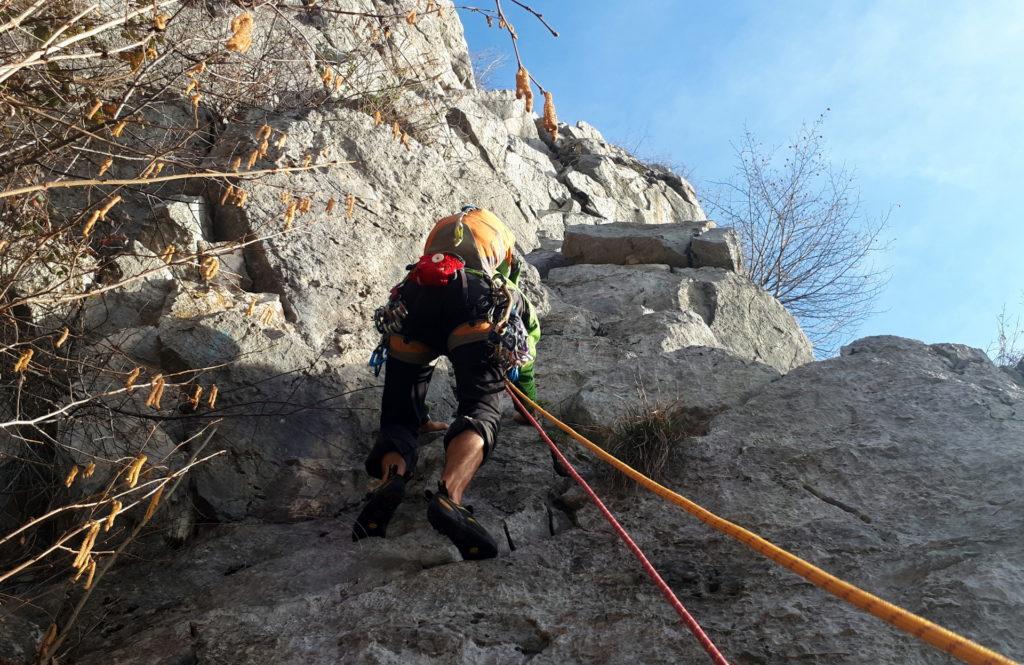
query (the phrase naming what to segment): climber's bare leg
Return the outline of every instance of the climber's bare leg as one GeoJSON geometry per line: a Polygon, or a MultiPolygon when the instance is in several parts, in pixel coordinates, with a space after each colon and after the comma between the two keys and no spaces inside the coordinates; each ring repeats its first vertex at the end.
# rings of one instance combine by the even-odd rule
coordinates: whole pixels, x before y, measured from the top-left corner
{"type": "Polygon", "coordinates": [[[397,452],[388,452],[381,457],[381,467],[383,471],[382,476],[382,481],[386,482],[390,478],[389,469],[393,466],[397,467],[397,475],[404,475],[406,471],[406,464],[404,458],[397,452]]]}
{"type": "Polygon", "coordinates": [[[446,451],[445,466],[441,478],[447,488],[450,498],[458,504],[462,504],[462,496],[476,472],[482,464],[484,457],[484,440],[474,429],[466,429],[451,440],[446,451]]]}

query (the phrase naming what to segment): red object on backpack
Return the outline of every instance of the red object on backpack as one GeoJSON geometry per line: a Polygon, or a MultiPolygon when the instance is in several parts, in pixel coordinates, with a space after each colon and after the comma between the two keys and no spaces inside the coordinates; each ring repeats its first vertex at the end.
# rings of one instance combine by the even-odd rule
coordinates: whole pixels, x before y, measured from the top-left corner
{"type": "Polygon", "coordinates": [[[465,263],[460,257],[451,254],[437,253],[435,254],[423,255],[411,269],[410,278],[417,284],[421,286],[444,286],[450,283],[460,270],[465,269],[465,263]]]}

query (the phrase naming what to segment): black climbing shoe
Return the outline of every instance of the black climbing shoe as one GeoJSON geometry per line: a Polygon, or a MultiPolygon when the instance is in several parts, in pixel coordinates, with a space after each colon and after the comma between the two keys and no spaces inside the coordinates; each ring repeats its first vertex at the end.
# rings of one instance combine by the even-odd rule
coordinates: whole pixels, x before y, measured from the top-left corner
{"type": "Polygon", "coordinates": [[[367,537],[385,537],[387,526],[401,502],[404,495],[407,478],[397,473],[397,466],[391,466],[386,481],[367,495],[367,502],[352,527],[352,540],[357,541],[367,537]]]}
{"type": "Polygon", "coordinates": [[[431,495],[427,511],[428,521],[434,529],[447,537],[455,544],[464,560],[473,560],[493,558],[497,556],[497,544],[484,527],[476,520],[470,507],[459,505],[449,498],[447,490],[442,481],[436,494],[431,495]]]}

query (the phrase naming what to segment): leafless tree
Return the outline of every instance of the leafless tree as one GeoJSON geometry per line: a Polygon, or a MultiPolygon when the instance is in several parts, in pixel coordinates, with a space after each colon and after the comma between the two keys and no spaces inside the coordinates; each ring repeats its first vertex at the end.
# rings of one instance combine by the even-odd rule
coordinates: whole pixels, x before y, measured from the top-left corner
{"type": "Polygon", "coordinates": [[[488,48],[482,50],[472,51],[470,55],[475,80],[478,87],[487,90],[498,88],[498,76],[509,60],[508,52],[493,48],[488,48]]]}
{"type": "Polygon", "coordinates": [[[988,352],[996,364],[1005,367],[1015,367],[1024,361],[1024,328],[1019,317],[1008,315],[1004,307],[997,319],[997,337],[994,343],[989,347],[988,352]]]}
{"type": "Polygon", "coordinates": [[[736,149],[737,165],[734,179],[717,185],[708,207],[721,222],[736,228],[741,237],[749,278],[783,303],[798,318],[820,357],[830,355],[875,309],[877,299],[889,276],[876,262],[885,246],[882,236],[889,213],[872,220],[863,214],[859,190],[852,172],[829,161],[822,133],[823,116],[805,126],[785,149],[768,149],[747,129],[736,149]]]}

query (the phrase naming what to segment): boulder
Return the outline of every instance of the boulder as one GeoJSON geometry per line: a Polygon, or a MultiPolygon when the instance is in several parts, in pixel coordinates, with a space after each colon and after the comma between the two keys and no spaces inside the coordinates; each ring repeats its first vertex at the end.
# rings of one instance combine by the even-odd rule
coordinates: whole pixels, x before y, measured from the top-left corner
{"type": "Polygon", "coordinates": [[[661,265],[644,265],[630,266],[582,264],[551,270],[546,284],[566,302],[594,311],[603,327],[614,322],[634,319],[655,312],[691,311],[703,320],[720,346],[745,359],[761,362],[786,372],[813,359],[812,347],[797,323],[781,304],[741,275],[716,268],[676,269],[661,265]]]}
{"type": "Polygon", "coordinates": [[[595,226],[571,226],[566,229],[562,253],[569,263],[632,265],[639,264],[660,264],[677,267],[691,267],[690,247],[694,238],[711,227],[711,222],[686,222],[675,224],[653,225],[629,223],[614,223],[595,226]]]}
{"type": "Polygon", "coordinates": [[[571,423],[590,428],[606,427],[637,406],[684,410],[694,416],[705,419],[747,400],[761,388],[779,377],[778,371],[760,363],[742,360],[721,349],[691,346],[681,346],[669,352],[651,353],[641,345],[628,346],[617,339],[603,337],[583,338],[556,336],[543,340],[538,350],[537,382],[550,404],[571,423]]]}
{"type": "Polygon", "coordinates": [[[702,221],[655,225],[618,222],[600,225],[574,225],[566,228],[562,249],[562,253],[570,263],[633,265],[640,264],[661,264],[679,268],[696,267],[715,267],[737,272],[742,272],[742,258],[737,235],[732,229],[716,228],[713,221],[702,221]]]}
{"type": "Polygon", "coordinates": [[[694,237],[690,245],[690,255],[693,267],[709,267],[720,268],[735,272],[743,272],[742,254],[737,233],[733,229],[725,228],[711,228],[694,237]]]}
{"type": "Polygon", "coordinates": [[[161,259],[138,242],[132,242],[124,252],[101,264],[100,274],[105,285],[122,284],[116,288],[104,291],[86,300],[82,321],[86,331],[95,335],[104,336],[122,329],[146,325],[154,325],[159,317],[165,302],[175,285],[174,275],[161,259]]]}
{"type": "Polygon", "coordinates": [[[138,233],[138,240],[150,250],[158,254],[163,252],[169,245],[175,247],[177,251],[192,254],[201,250],[204,239],[212,238],[212,220],[205,200],[201,197],[181,195],[170,201],[155,208],[148,222],[138,233]]]}

